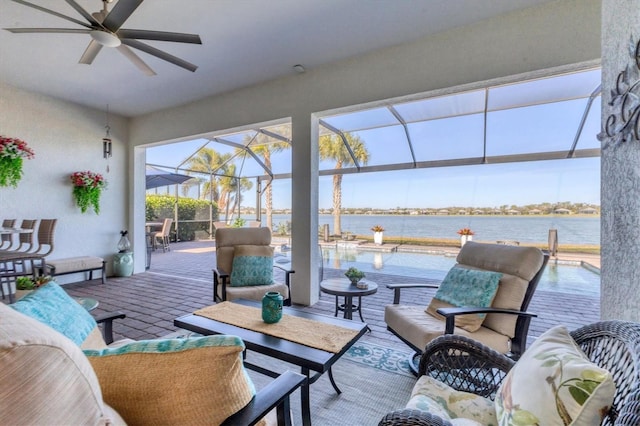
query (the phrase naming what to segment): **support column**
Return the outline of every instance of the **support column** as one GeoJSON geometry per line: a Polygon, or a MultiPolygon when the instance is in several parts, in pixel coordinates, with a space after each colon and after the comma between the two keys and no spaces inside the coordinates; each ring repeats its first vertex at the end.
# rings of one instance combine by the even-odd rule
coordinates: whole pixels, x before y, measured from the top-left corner
{"type": "Polygon", "coordinates": [[[317,302],[319,293],[318,268],[318,169],[319,165],[318,154],[318,120],[306,114],[292,116],[292,265],[295,272],[292,276],[292,302],[297,304],[311,305],[317,302]]]}
{"type": "MultiPolygon", "coordinates": [[[[636,139],[615,143],[613,137],[604,137],[601,158],[602,175],[601,180],[601,255],[602,259],[601,280],[601,319],[620,319],[640,322],[640,261],[640,177],[640,140],[636,139]]],[[[640,74],[637,63],[630,55],[629,49],[631,41],[636,47],[640,39],[640,0],[603,0],[602,5],[602,125],[605,129],[610,116],[616,116],[616,125],[628,120],[620,115],[621,104],[609,105],[619,75],[628,67],[634,71],[629,74],[628,87],[640,83],[640,74]]],[[[632,124],[637,127],[640,119],[637,115],[631,118],[632,124]]],[[[640,96],[640,91],[637,86],[633,93],[640,96]]],[[[628,89],[622,87],[623,92],[628,89]]]]}

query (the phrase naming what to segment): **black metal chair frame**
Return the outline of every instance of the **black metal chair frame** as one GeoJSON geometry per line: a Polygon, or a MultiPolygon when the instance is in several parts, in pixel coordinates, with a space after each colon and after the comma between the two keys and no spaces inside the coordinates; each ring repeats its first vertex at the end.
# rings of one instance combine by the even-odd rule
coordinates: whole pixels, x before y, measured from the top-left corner
{"type": "MultiPolygon", "coordinates": [[[[591,361],[610,372],[614,379],[616,390],[612,406],[601,424],[605,426],[635,426],[640,424],[640,324],[626,321],[602,321],[579,328],[571,332],[571,336],[591,361]]],[[[419,367],[419,375],[430,375],[457,390],[474,393],[494,400],[497,391],[502,381],[515,363],[512,359],[465,336],[453,335],[444,335],[435,339],[427,345],[421,357],[419,367]]],[[[387,414],[379,424],[380,426],[401,425],[430,425],[447,426],[451,423],[429,413],[418,410],[400,409],[387,414]]]]}
{"type": "MultiPolygon", "coordinates": [[[[511,310],[496,308],[459,307],[445,308],[438,309],[437,312],[446,318],[444,334],[453,334],[455,326],[455,317],[458,315],[488,313],[496,313],[513,315],[517,315],[515,331],[513,338],[511,340],[511,351],[507,356],[516,361],[526,349],[527,337],[530,325],[531,319],[538,316],[535,314],[527,311],[529,305],[548,262],[549,258],[549,253],[543,250],[543,262],[539,270],[529,283],[521,305],[520,310],[511,310]]],[[[387,284],[387,288],[394,290],[394,297],[393,304],[399,304],[400,300],[401,290],[407,288],[428,288],[437,289],[440,284],[420,283],[415,283],[405,284],[400,283],[396,284],[387,284]]],[[[418,375],[418,370],[417,361],[422,353],[423,349],[416,346],[403,337],[396,331],[389,327],[386,328],[416,352],[411,359],[410,366],[414,374],[418,375]]]]}

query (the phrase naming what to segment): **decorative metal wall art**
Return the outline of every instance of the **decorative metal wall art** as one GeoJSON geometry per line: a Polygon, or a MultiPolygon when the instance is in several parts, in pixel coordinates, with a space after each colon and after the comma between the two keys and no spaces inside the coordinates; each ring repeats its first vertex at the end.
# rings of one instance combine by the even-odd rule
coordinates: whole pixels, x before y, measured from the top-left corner
{"type": "Polygon", "coordinates": [[[598,135],[598,139],[604,142],[604,149],[609,146],[618,147],[621,143],[635,140],[640,142],[640,39],[635,43],[632,35],[628,46],[631,59],[625,70],[619,72],[616,82],[615,88],[611,90],[611,99],[608,103],[614,110],[612,114],[608,116],[604,125],[604,130],[598,135]]]}

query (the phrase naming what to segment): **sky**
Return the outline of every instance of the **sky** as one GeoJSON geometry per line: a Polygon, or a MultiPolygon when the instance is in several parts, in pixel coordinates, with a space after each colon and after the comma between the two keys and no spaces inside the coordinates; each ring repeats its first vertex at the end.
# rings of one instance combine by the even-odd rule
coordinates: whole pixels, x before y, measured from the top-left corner
{"type": "MultiPolygon", "coordinates": [[[[416,117],[408,126],[417,161],[427,161],[482,157],[486,136],[488,157],[541,152],[568,151],[573,143],[588,103],[586,97],[599,83],[599,69],[583,73],[497,88],[487,91],[488,107],[485,136],[484,90],[394,105],[405,118],[416,117]]],[[[587,158],[432,168],[342,175],[342,208],[397,208],[492,207],[563,202],[600,204],[600,157],[587,158]]],[[[358,136],[365,142],[369,155],[368,166],[411,162],[409,145],[402,125],[387,125],[395,120],[385,106],[369,110],[323,118],[333,126],[358,136]]],[[[176,167],[205,143],[204,138],[147,149],[147,163],[176,167]]],[[[600,130],[600,97],[596,97],[586,118],[583,130],[577,142],[577,149],[600,148],[596,135],[600,130]]],[[[273,181],[275,209],[291,209],[291,184],[289,179],[273,181]]],[[[319,181],[319,208],[332,209],[332,176],[320,176],[319,181]]],[[[289,150],[272,157],[274,173],[291,173],[291,154],[289,150]]],[[[258,164],[249,159],[237,165],[244,175],[262,175],[258,164]]],[[[244,197],[243,206],[255,206],[255,193],[252,189],[244,197]]],[[[230,152],[233,148],[221,144],[209,145],[220,152],[230,152]]],[[[334,169],[333,161],[320,161],[320,170],[334,169]]],[[[225,138],[241,143],[243,135],[235,134],[225,138]]]]}

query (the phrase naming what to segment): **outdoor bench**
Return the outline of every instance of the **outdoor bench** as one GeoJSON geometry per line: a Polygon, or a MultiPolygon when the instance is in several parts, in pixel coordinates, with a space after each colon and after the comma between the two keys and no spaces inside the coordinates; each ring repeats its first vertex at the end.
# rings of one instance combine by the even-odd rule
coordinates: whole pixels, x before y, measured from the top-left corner
{"type": "Polygon", "coordinates": [[[89,272],[89,280],[93,280],[93,270],[100,270],[101,274],[102,284],[106,283],[106,263],[103,258],[92,256],[80,256],[77,257],[49,260],[46,264],[48,275],[55,276],[83,272],[89,272]]]}

